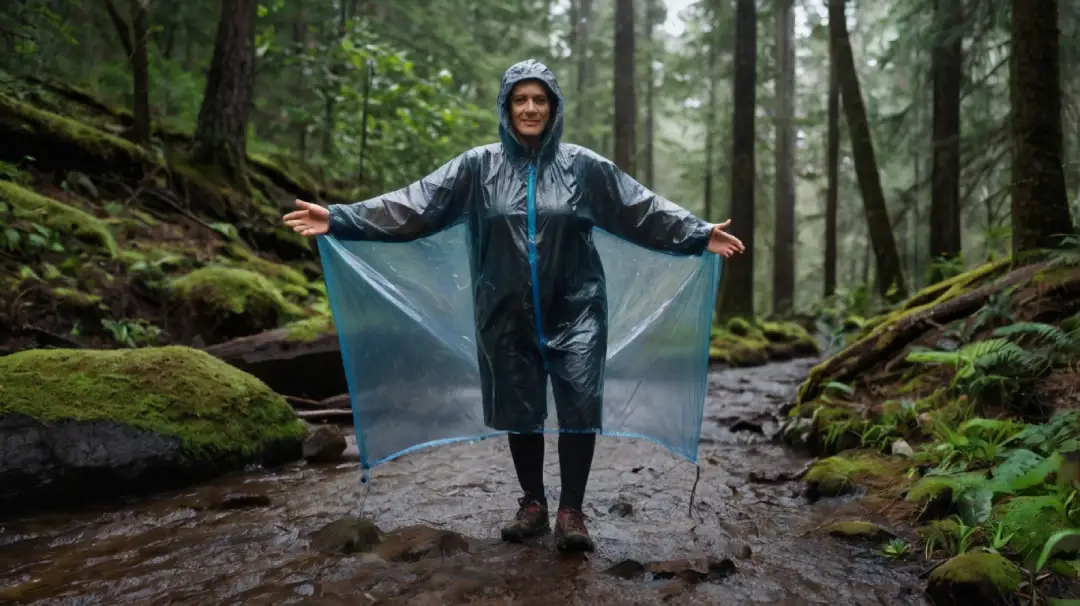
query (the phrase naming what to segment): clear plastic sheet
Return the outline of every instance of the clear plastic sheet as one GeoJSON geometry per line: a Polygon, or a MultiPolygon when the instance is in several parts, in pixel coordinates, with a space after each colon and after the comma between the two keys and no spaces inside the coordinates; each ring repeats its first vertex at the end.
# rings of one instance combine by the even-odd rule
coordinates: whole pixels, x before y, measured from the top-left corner
{"type": "MultiPolygon", "coordinates": [[[[467,225],[459,224],[435,234],[406,242],[390,243],[318,237],[329,300],[339,336],[350,393],[362,466],[365,470],[415,449],[502,434],[486,424],[482,396],[467,225]]],[[[720,257],[710,254],[685,256],[666,254],[632,244],[597,228],[592,231],[606,280],[608,330],[601,426],[588,428],[604,435],[645,438],[692,462],[696,461],[706,387],[711,322],[720,273],[720,257]]],[[[553,393],[549,386],[544,431],[559,431],[553,393]]],[[[529,431],[529,427],[513,428],[509,431],[529,431]]]]}

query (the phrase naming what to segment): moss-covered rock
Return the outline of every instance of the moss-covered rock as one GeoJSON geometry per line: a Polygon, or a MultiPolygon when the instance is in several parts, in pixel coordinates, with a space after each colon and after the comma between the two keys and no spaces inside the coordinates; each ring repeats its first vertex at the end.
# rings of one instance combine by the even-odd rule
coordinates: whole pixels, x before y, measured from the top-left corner
{"type": "Polygon", "coordinates": [[[1000,606],[1016,603],[1015,595],[1023,579],[1023,571],[1000,554],[985,552],[971,552],[954,557],[931,572],[927,590],[927,594],[935,606],[1000,606]]]}
{"type": "Polygon", "coordinates": [[[866,521],[843,521],[829,524],[822,528],[821,532],[837,538],[865,540],[872,541],[878,541],[896,538],[893,533],[873,523],[866,521]]]}
{"type": "Polygon", "coordinates": [[[218,341],[241,335],[250,334],[278,326],[290,318],[303,316],[303,311],[284,297],[279,289],[266,277],[251,270],[215,265],[201,268],[170,281],[169,288],[174,298],[183,303],[198,316],[198,332],[207,340],[218,341]]]}
{"type": "Polygon", "coordinates": [[[931,505],[934,511],[923,516],[922,519],[928,519],[943,517],[949,513],[953,499],[969,488],[975,487],[987,483],[988,479],[984,470],[950,475],[930,475],[922,477],[913,484],[905,496],[905,500],[916,503],[924,507],[931,505]]]}
{"type": "Polygon", "coordinates": [[[808,471],[804,477],[807,487],[807,493],[812,498],[838,496],[854,492],[863,483],[871,483],[875,480],[888,479],[899,474],[904,462],[886,458],[874,451],[862,451],[849,451],[817,461],[808,471]]]}
{"type": "Polygon", "coordinates": [[[799,324],[792,322],[761,322],[745,318],[737,317],[728,320],[725,325],[713,327],[710,348],[710,360],[720,361],[736,367],[755,366],[764,364],[771,360],[781,360],[820,354],[820,346],[810,333],[799,324]]]}
{"type": "Polygon", "coordinates": [[[79,209],[42,195],[11,182],[0,180],[0,200],[11,205],[15,218],[46,227],[57,232],[92,244],[114,259],[118,255],[118,250],[115,240],[107,225],[101,220],[79,209]]]}
{"type": "Polygon", "coordinates": [[[259,380],[203,352],[181,346],[132,350],[28,350],[0,358],[0,509],[73,503],[91,497],[91,493],[159,486],[207,477],[254,461],[275,462],[299,458],[306,428],[286,402],[259,380]]]}

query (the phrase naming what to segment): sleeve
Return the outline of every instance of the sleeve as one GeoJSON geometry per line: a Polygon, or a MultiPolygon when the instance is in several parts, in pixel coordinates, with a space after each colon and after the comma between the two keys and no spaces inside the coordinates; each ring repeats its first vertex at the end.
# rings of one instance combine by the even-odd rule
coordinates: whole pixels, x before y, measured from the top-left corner
{"type": "Polygon", "coordinates": [[[403,188],[365,201],[348,204],[335,204],[328,207],[330,215],[330,235],[340,240],[362,240],[388,242],[406,242],[435,234],[463,220],[469,208],[475,185],[475,167],[471,150],[458,156],[423,178],[403,188]]]}
{"type": "Polygon", "coordinates": [[[643,247],[674,255],[695,256],[705,253],[714,225],[695,216],[687,210],[649,190],[608,160],[586,149],[581,149],[575,162],[578,181],[582,186],[596,225],[618,237],[643,247]]]}

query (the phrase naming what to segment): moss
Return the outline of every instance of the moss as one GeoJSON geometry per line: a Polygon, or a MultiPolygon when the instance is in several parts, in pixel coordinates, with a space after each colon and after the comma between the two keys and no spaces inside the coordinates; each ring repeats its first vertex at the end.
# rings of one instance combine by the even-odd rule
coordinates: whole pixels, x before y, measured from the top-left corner
{"type": "Polygon", "coordinates": [[[284,283],[302,288],[305,296],[309,283],[303,273],[287,265],[270,261],[260,257],[244,245],[233,243],[228,246],[227,251],[229,256],[241,262],[243,267],[272,278],[278,279],[284,283]]]}
{"type": "Polygon", "coordinates": [[[947,518],[932,520],[926,524],[917,528],[916,533],[924,542],[940,536],[953,536],[957,534],[959,529],[959,522],[954,518],[947,518]]]}
{"type": "Polygon", "coordinates": [[[862,480],[876,478],[886,478],[895,472],[894,464],[872,451],[850,451],[842,454],[825,458],[818,461],[808,470],[804,478],[812,494],[825,497],[842,495],[852,492],[862,480]]]}
{"type": "Polygon", "coordinates": [[[843,522],[837,522],[829,524],[822,528],[822,532],[835,537],[854,539],[867,539],[873,541],[895,538],[894,534],[868,521],[847,521],[843,522]]]}
{"type": "Polygon", "coordinates": [[[21,414],[43,421],[73,420],[78,421],[109,420],[180,439],[183,459],[190,462],[219,459],[230,455],[253,456],[269,443],[301,440],[307,431],[288,404],[261,381],[204,352],[184,347],[166,347],[131,350],[28,350],[0,358],[0,415],[21,414]]]}
{"type": "Polygon", "coordinates": [[[764,322],[761,326],[761,332],[766,340],[774,344],[788,345],[794,355],[820,355],[821,351],[818,341],[802,326],[794,322],[764,322]]]}
{"type": "Polygon", "coordinates": [[[987,480],[986,472],[966,472],[961,474],[951,475],[929,475],[921,478],[913,484],[906,495],[905,500],[913,502],[924,503],[929,500],[937,498],[944,495],[945,491],[950,491],[950,496],[960,494],[968,488],[985,484],[987,480]]]}
{"type": "Polygon", "coordinates": [[[987,606],[1010,603],[1023,580],[1023,571],[1000,554],[985,552],[969,552],[952,558],[931,572],[928,589],[932,602],[939,605],[952,604],[979,604],[987,606]]]}
{"type": "Polygon", "coordinates": [[[737,317],[729,320],[727,324],[727,331],[734,335],[742,337],[750,336],[754,329],[753,325],[747,319],[737,317]]]}
{"type": "Polygon", "coordinates": [[[50,292],[52,296],[66,303],[76,307],[93,307],[100,303],[103,299],[99,296],[76,289],[62,287],[52,288],[50,292]]]}
{"type": "Polygon", "coordinates": [[[116,242],[106,224],[101,220],[79,209],[47,197],[8,181],[0,181],[0,199],[10,203],[17,218],[40,224],[57,232],[66,234],[95,244],[114,259],[118,253],[116,242]]]}
{"type": "Polygon", "coordinates": [[[321,336],[334,330],[334,324],[331,316],[321,315],[292,322],[285,326],[286,332],[286,340],[297,342],[310,342],[321,336]]]}
{"type": "Polygon", "coordinates": [[[1071,527],[1069,521],[1056,507],[1060,504],[1054,496],[1022,496],[994,506],[991,519],[1002,523],[1004,534],[1014,534],[1008,546],[1025,559],[1040,551],[1050,536],[1059,530],[1071,527]]]}
{"type": "Polygon", "coordinates": [[[219,266],[207,266],[170,281],[169,288],[175,296],[205,310],[211,314],[221,316],[245,314],[275,322],[289,316],[299,316],[303,314],[302,310],[294,304],[286,300],[272,282],[264,276],[249,270],[219,266]]]}
{"type": "Polygon", "coordinates": [[[90,157],[115,166],[126,165],[159,165],[158,159],[146,150],[128,141],[76,120],[70,119],[16,100],[8,96],[0,94],[0,129],[6,129],[30,137],[37,137],[62,142],[90,157]]]}

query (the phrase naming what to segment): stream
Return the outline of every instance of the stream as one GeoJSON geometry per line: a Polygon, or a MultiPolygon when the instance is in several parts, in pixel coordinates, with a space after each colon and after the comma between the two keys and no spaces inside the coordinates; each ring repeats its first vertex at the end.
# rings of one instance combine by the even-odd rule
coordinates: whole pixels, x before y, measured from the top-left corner
{"type": "MultiPolygon", "coordinates": [[[[356,453],[341,463],[316,466],[300,463],[273,470],[252,469],[188,489],[67,512],[53,512],[13,520],[0,527],[0,604],[78,605],[103,604],[356,604],[568,604],[873,605],[926,604],[918,565],[891,561],[869,546],[823,536],[814,531],[827,522],[859,518],[880,522],[855,499],[806,500],[800,483],[791,480],[810,460],[768,439],[777,426],[776,412],[806,375],[814,360],[795,360],[753,368],[712,370],[699,452],[700,476],[691,510],[695,466],[644,440],[600,438],[584,509],[598,551],[587,555],[557,554],[550,536],[518,546],[499,542],[498,528],[513,516],[519,491],[504,438],[450,445],[413,453],[375,468],[369,485],[360,485],[356,453]],[[360,515],[372,518],[383,532],[415,525],[456,532],[467,552],[388,562],[374,557],[329,555],[310,549],[310,534],[336,520],[360,515]],[[660,574],[660,570],[695,568],[670,561],[707,556],[724,563],[711,574],[660,574]],[[240,493],[257,506],[226,509],[219,505],[227,495],[240,493]]],[[[557,503],[558,463],[553,435],[545,456],[549,499],[557,503]]]]}

